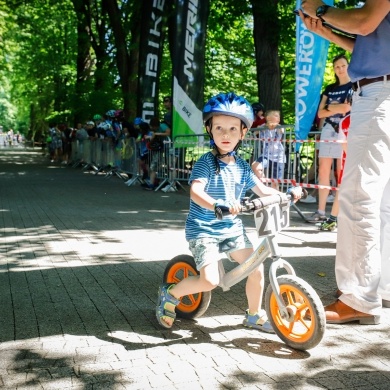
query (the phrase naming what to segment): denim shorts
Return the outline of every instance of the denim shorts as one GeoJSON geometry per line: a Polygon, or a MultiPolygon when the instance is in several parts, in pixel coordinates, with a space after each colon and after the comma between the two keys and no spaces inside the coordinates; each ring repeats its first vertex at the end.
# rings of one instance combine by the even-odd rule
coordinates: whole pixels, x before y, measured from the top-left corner
{"type": "Polygon", "coordinates": [[[252,244],[245,233],[236,237],[228,238],[206,237],[189,240],[189,248],[193,255],[196,265],[198,271],[205,266],[218,261],[224,257],[220,251],[220,243],[229,244],[233,247],[225,252],[222,252],[232,261],[234,261],[229,254],[236,252],[235,251],[247,248],[253,248],[252,244]]]}
{"type": "Polygon", "coordinates": [[[319,153],[318,158],[326,158],[341,159],[342,155],[342,148],[341,144],[336,142],[339,138],[339,134],[335,132],[334,128],[330,124],[326,123],[323,128],[321,132],[321,141],[329,141],[320,143],[319,148],[319,153]]]}

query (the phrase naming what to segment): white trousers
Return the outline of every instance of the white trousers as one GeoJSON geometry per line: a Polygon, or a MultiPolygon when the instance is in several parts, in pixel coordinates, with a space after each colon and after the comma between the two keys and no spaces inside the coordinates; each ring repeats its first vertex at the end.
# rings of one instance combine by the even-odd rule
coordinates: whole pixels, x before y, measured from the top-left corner
{"type": "Polygon", "coordinates": [[[348,148],[345,168],[339,192],[339,207],[337,244],[335,269],[337,284],[342,293],[340,300],[356,310],[371,314],[381,314],[382,299],[390,300],[390,81],[374,83],[366,86],[354,93],[351,115],[351,124],[348,135],[348,148]]]}

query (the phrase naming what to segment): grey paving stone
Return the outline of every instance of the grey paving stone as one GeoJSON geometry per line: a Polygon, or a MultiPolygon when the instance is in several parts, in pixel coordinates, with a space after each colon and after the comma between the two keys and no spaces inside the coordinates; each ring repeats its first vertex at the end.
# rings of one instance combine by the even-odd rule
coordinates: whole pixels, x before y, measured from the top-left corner
{"type": "MultiPolygon", "coordinates": [[[[183,231],[188,205],[188,190],[170,194],[145,192],[138,186],[127,187],[118,179],[105,180],[101,177],[63,166],[48,170],[47,163],[40,154],[29,149],[8,151],[0,148],[0,277],[0,387],[7,389],[131,389],[273,389],[388,389],[390,381],[389,344],[390,309],[383,310],[382,323],[376,326],[361,326],[354,324],[328,326],[323,342],[310,351],[296,351],[288,347],[276,336],[244,328],[241,324],[246,307],[245,286],[244,280],[224,293],[220,288],[213,291],[211,304],[204,316],[194,321],[178,319],[170,331],[158,327],[154,312],[158,287],[168,260],[181,253],[189,254],[183,231]],[[7,156],[16,152],[26,164],[14,164],[7,156]]],[[[290,227],[278,236],[280,248],[299,276],[315,288],[324,304],[331,302],[336,285],[334,274],[335,233],[319,232],[292,212],[290,227]]],[[[252,217],[243,216],[250,238],[257,240],[252,217]]],[[[302,212],[311,214],[313,205],[300,205],[302,212]]],[[[230,263],[225,263],[227,271],[234,266],[230,263]]],[[[269,264],[265,264],[267,284],[269,264]]]]}

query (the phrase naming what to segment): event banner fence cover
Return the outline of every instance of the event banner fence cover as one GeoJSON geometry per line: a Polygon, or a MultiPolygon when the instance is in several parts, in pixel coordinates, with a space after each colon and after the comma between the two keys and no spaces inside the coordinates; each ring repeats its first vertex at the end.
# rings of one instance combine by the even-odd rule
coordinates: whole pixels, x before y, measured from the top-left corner
{"type": "Polygon", "coordinates": [[[163,44],[163,25],[165,20],[164,15],[166,4],[165,0],[143,0],[142,5],[142,18],[140,40],[139,70],[139,90],[137,106],[137,111],[141,116],[144,121],[148,121],[158,113],[158,103],[159,83],[163,44]]]}
{"type": "Polygon", "coordinates": [[[173,134],[188,135],[203,134],[202,115],[202,110],[204,103],[204,68],[206,29],[209,12],[209,0],[176,0],[177,21],[176,26],[176,42],[173,69],[174,67],[173,98],[173,134]]]}

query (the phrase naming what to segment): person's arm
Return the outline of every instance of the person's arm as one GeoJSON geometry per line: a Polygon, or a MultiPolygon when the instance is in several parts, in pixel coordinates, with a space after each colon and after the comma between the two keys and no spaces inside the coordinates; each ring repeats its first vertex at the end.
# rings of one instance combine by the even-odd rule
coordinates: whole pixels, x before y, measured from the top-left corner
{"type": "Polygon", "coordinates": [[[325,118],[330,117],[336,114],[340,114],[344,115],[348,112],[349,112],[351,107],[349,103],[333,103],[328,105],[326,104],[327,98],[326,94],[325,96],[324,94],[319,105],[318,113],[318,117],[321,118],[325,118]]]}
{"type": "Polygon", "coordinates": [[[261,181],[257,178],[257,185],[251,188],[251,189],[254,193],[260,197],[277,194],[281,194],[281,192],[273,188],[266,185],[261,181]]]}
{"type": "MultiPolygon", "coordinates": [[[[352,34],[363,35],[367,35],[374,31],[390,11],[390,0],[366,0],[364,5],[360,8],[342,9],[330,7],[322,18],[324,21],[337,28],[352,34]]],[[[301,5],[301,10],[312,18],[317,19],[316,11],[319,6],[324,5],[323,1],[319,0],[302,0],[301,5]]]]}
{"type": "Polygon", "coordinates": [[[214,204],[216,203],[216,199],[215,199],[210,196],[204,191],[206,185],[202,182],[197,180],[194,180],[191,184],[190,190],[190,194],[191,200],[195,202],[197,204],[202,207],[210,210],[214,210],[214,204]]]}
{"type": "MultiPolygon", "coordinates": [[[[282,195],[283,193],[271,187],[267,186],[263,183],[257,178],[256,179],[256,180],[258,184],[252,188],[251,189],[254,193],[260,197],[264,197],[265,196],[278,194],[282,195]]],[[[294,187],[294,188],[292,192],[294,203],[299,200],[302,196],[302,188],[300,187],[294,187]]]]}
{"type": "Polygon", "coordinates": [[[170,137],[171,133],[171,129],[168,127],[166,127],[164,131],[165,132],[160,132],[153,134],[156,136],[165,136],[170,137]]]}
{"type": "MultiPolygon", "coordinates": [[[[212,197],[205,192],[205,185],[202,181],[195,180],[191,182],[190,193],[191,200],[200,206],[206,209],[214,211],[214,206],[218,201],[212,197]]],[[[239,201],[229,204],[229,212],[233,215],[237,215],[241,210],[241,206],[239,201]]]]}
{"type": "Polygon", "coordinates": [[[321,20],[317,19],[318,18],[305,17],[301,11],[299,11],[299,15],[308,30],[324,38],[342,48],[347,51],[352,52],[354,47],[355,39],[335,32],[330,28],[323,25],[321,20]]]}

